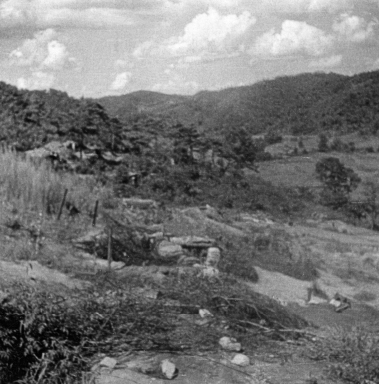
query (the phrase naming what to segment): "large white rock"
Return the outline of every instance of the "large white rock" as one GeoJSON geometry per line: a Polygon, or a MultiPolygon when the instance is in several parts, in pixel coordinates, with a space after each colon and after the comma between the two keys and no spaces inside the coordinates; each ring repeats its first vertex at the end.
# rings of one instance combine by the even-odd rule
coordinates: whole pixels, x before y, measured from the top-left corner
{"type": "Polygon", "coordinates": [[[116,366],[117,362],[118,361],[114,359],[109,357],[106,357],[99,363],[100,367],[105,367],[111,369],[112,369],[116,366]]]}
{"type": "Polygon", "coordinates": [[[180,258],[183,254],[183,250],[181,246],[165,240],[163,241],[162,241],[158,244],[157,251],[159,258],[168,259],[173,259],[180,258]]]}
{"type": "Polygon", "coordinates": [[[236,354],[232,360],[231,362],[236,365],[244,367],[250,365],[250,361],[249,357],[243,354],[236,354]]]}
{"type": "Polygon", "coordinates": [[[233,338],[228,337],[224,336],[226,337],[222,337],[219,341],[219,345],[225,350],[230,351],[234,351],[238,352],[241,351],[241,344],[237,342],[237,340],[233,338]]]}

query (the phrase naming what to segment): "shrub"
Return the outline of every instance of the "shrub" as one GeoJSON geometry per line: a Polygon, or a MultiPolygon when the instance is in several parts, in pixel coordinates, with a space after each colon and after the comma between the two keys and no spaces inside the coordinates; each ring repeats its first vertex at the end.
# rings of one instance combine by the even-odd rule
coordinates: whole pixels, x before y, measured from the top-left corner
{"type": "Polygon", "coordinates": [[[115,350],[122,344],[139,349],[153,349],[161,347],[166,334],[173,329],[166,317],[161,315],[162,311],[155,302],[141,303],[136,298],[124,291],[104,292],[97,290],[82,291],[80,298],[68,300],[61,296],[43,291],[25,287],[18,287],[11,296],[6,298],[0,307],[0,384],[6,384],[18,380],[19,383],[59,384],[64,383],[71,383],[80,378],[80,373],[88,367],[89,357],[98,352],[106,352],[111,349],[115,350]]]}
{"type": "Polygon", "coordinates": [[[354,326],[349,331],[339,328],[331,329],[329,336],[323,339],[312,348],[312,354],[314,359],[325,360],[329,360],[328,372],[331,377],[342,379],[346,382],[355,384],[374,383],[379,383],[379,368],[378,364],[379,348],[379,339],[377,334],[368,332],[366,328],[362,326],[354,326]]]}

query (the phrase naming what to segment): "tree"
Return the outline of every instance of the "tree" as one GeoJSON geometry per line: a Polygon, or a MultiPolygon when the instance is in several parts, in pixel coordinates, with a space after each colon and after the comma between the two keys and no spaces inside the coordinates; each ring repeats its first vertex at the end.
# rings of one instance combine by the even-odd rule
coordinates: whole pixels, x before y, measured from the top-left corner
{"type": "Polygon", "coordinates": [[[326,205],[330,205],[334,208],[339,208],[345,205],[349,200],[349,194],[358,186],[361,181],[360,177],[350,168],[345,167],[338,158],[332,157],[328,157],[320,160],[316,165],[317,178],[323,183],[324,188],[321,196],[326,205]]]}
{"type": "Polygon", "coordinates": [[[263,151],[265,147],[265,141],[253,140],[250,133],[244,128],[240,128],[235,131],[230,131],[227,136],[223,150],[222,156],[230,162],[234,163],[237,169],[241,169],[245,167],[251,168],[257,171],[255,164],[257,157],[258,152],[263,151]]]}

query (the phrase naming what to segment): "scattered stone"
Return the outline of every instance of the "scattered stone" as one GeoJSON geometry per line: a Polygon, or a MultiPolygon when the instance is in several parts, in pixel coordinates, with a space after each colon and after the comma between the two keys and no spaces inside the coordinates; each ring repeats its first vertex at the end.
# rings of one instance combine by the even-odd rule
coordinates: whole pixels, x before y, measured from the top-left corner
{"type": "Polygon", "coordinates": [[[174,379],[178,374],[178,370],[175,365],[170,360],[166,359],[161,362],[161,370],[163,374],[165,377],[166,378],[170,380],[174,379]]]}
{"type": "Polygon", "coordinates": [[[217,267],[221,257],[220,250],[219,248],[215,247],[209,247],[207,251],[207,255],[205,263],[206,266],[212,267],[216,268],[217,267]]]}
{"type": "Polygon", "coordinates": [[[165,240],[163,240],[158,244],[157,249],[157,253],[159,257],[159,258],[166,259],[179,259],[182,255],[183,257],[183,251],[181,245],[176,244],[172,242],[165,240]]]}
{"type": "Polygon", "coordinates": [[[240,366],[245,367],[250,365],[250,361],[249,357],[243,354],[236,354],[232,360],[231,362],[236,365],[240,366]]]}
{"type": "Polygon", "coordinates": [[[351,303],[347,298],[343,296],[338,293],[336,293],[334,297],[329,303],[335,307],[335,312],[340,313],[349,308],[351,308],[351,303]]]}
{"type": "Polygon", "coordinates": [[[100,367],[105,367],[111,369],[112,369],[116,366],[117,362],[118,361],[114,359],[109,357],[106,357],[99,363],[100,367]]]}
{"type": "Polygon", "coordinates": [[[225,350],[229,351],[233,351],[240,352],[242,349],[241,344],[237,342],[237,340],[233,338],[228,337],[224,336],[226,337],[222,337],[219,341],[219,345],[225,350]]]}
{"type": "Polygon", "coordinates": [[[203,318],[209,317],[213,317],[212,313],[206,309],[200,309],[199,311],[199,315],[203,318]]]}

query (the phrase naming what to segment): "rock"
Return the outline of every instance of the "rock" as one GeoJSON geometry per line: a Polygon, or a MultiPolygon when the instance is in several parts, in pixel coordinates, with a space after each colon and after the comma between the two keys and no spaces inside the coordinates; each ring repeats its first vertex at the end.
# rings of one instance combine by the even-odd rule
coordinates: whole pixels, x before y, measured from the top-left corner
{"type": "Polygon", "coordinates": [[[201,269],[201,276],[205,278],[219,278],[219,271],[218,269],[213,267],[206,266],[201,269]]]}
{"type": "Polygon", "coordinates": [[[178,259],[183,255],[183,251],[181,245],[176,244],[165,240],[163,240],[158,244],[157,249],[157,253],[159,258],[166,259],[178,259]]]}
{"type": "Polygon", "coordinates": [[[213,267],[217,267],[221,257],[220,250],[219,248],[215,247],[209,247],[207,251],[207,255],[205,263],[206,266],[213,267]]]}
{"type": "Polygon", "coordinates": [[[170,360],[166,359],[161,362],[161,370],[163,374],[165,377],[166,378],[170,380],[174,379],[178,374],[178,371],[176,367],[170,360]]]}
{"type": "Polygon", "coordinates": [[[249,357],[243,354],[236,354],[232,360],[231,362],[236,365],[240,366],[245,367],[250,365],[250,361],[249,357]]]}
{"type": "Polygon", "coordinates": [[[152,208],[156,209],[158,208],[158,204],[156,201],[149,199],[129,198],[123,198],[122,201],[124,205],[129,206],[135,207],[141,209],[148,209],[152,208]]]}
{"type": "Polygon", "coordinates": [[[324,304],[328,301],[327,300],[318,296],[314,296],[314,294],[307,303],[309,305],[313,305],[324,304]]]}
{"type": "Polygon", "coordinates": [[[211,206],[207,204],[205,205],[206,206],[200,207],[201,212],[207,216],[209,218],[217,221],[221,221],[222,219],[222,217],[216,209],[211,206]]]}
{"type": "Polygon", "coordinates": [[[200,309],[199,311],[199,315],[203,318],[209,317],[213,317],[212,313],[206,309],[200,309]]]}
{"type": "Polygon", "coordinates": [[[107,235],[104,231],[104,229],[96,228],[98,229],[93,229],[83,236],[74,240],[73,242],[76,247],[87,249],[88,246],[93,244],[98,240],[102,238],[106,238],[108,236],[107,235]]]}
{"type": "Polygon", "coordinates": [[[181,256],[178,261],[178,265],[185,266],[193,266],[199,263],[200,262],[198,258],[194,257],[193,257],[181,256]]]}
{"type": "Polygon", "coordinates": [[[116,366],[117,362],[118,361],[114,359],[109,357],[105,357],[99,364],[100,367],[105,367],[111,369],[112,369],[116,366]]]}
{"type": "MultiPolygon", "coordinates": [[[[100,259],[96,259],[95,258],[94,263],[97,268],[97,269],[104,270],[109,269],[108,260],[100,259]]],[[[112,261],[110,265],[110,268],[113,270],[119,270],[125,267],[126,264],[123,262],[118,262],[112,261]]]]}
{"type": "Polygon", "coordinates": [[[219,344],[224,350],[229,351],[233,351],[240,352],[242,349],[241,344],[237,342],[237,340],[233,338],[228,337],[224,336],[226,337],[222,337],[219,341],[219,344]]]}
{"type": "Polygon", "coordinates": [[[179,245],[184,248],[199,248],[204,248],[206,249],[215,245],[216,241],[213,239],[204,237],[192,236],[186,236],[182,237],[172,237],[170,240],[171,242],[179,245]]]}

